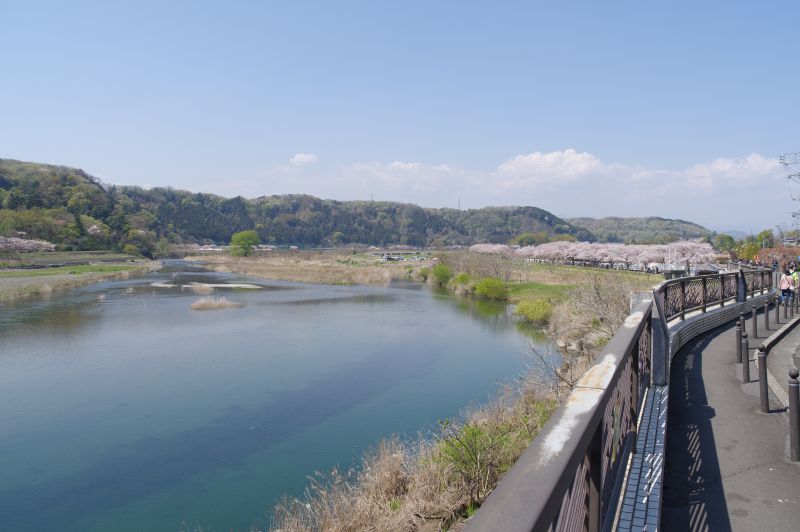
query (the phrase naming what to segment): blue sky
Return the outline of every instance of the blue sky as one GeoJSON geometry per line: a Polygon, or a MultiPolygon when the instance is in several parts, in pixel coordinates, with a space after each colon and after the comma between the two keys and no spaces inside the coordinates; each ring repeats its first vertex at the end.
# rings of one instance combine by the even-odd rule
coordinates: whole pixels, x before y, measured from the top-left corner
{"type": "Polygon", "coordinates": [[[440,206],[537,205],[562,216],[655,215],[687,218],[717,229],[754,230],[790,221],[795,208],[777,155],[800,150],[796,26],[800,9],[789,2],[341,2],[18,2],[0,1],[0,157],[77,166],[111,183],[177,187],[232,196],[302,192],[335,199],[386,199],[440,206]]]}

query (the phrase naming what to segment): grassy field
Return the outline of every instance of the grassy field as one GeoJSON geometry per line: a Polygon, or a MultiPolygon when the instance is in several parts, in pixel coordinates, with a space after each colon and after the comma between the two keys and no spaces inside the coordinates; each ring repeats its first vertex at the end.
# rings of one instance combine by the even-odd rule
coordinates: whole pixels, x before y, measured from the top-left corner
{"type": "Polygon", "coordinates": [[[65,266],[50,268],[24,269],[16,269],[0,270],[0,279],[5,278],[16,278],[47,277],[65,275],[79,275],[95,273],[109,273],[131,271],[141,269],[141,265],[128,264],[124,265],[96,264],[81,264],[77,265],[65,266]]]}
{"type": "Polygon", "coordinates": [[[649,288],[662,281],[664,276],[631,271],[563,265],[532,263],[526,263],[524,267],[528,273],[527,277],[532,280],[548,284],[563,284],[578,285],[585,283],[587,279],[596,277],[603,279],[621,279],[643,289],[649,288]]]}
{"type": "Polygon", "coordinates": [[[512,282],[508,284],[509,294],[509,301],[516,304],[522,301],[547,300],[554,302],[561,301],[567,298],[570,290],[575,286],[561,284],[555,285],[536,282],[526,282],[518,283],[512,282]]]}
{"type": "Polygon", "coordinates": [[[113,279],[126,278],[133,273],[149,270],[157,266],[153,263],[140,262],[125,264],[83,264],[50,268],[0,270],[0,303],[8,303],[20,299],[35,297],[46,297],[53,293],[101,281],[113,279]]]}
{"type": "Polygon", "coordinates": [[[10,253],[0,254],[0,268],[10,268],[28,266],[37,266],[60,265],[79,264],[101,262],[119,262],[132,260],[135,258],[126,254],[108,251],[70,251],[68,252],[45,252],[23,253],[10,253]]]}

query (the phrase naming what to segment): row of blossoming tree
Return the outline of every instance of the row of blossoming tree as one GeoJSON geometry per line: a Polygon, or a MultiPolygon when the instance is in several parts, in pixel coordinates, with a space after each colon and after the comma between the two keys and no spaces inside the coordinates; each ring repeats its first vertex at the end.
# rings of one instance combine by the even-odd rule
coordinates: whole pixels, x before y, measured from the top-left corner
{"type": "Polygon", "coordinates": [[[515,249],[501,244],[479,244],[472,246],[470,250],[479,253],[491,253],[519,257],[536,261],[588,266],[631,269],[675,268],[718,269],[720,255],[707,243],[691,241],[681,241],[663,245],[629,245],[623,244],[557,241],[534,246],[527,246],[515,249]]]}
{"type": "Polygon", "coordinates": [[[55,251],[55,246],[51,243],[45,241],[10,237],[6,237],[0,236],[0,253],[28,252],[51,251],[55,251]]]}

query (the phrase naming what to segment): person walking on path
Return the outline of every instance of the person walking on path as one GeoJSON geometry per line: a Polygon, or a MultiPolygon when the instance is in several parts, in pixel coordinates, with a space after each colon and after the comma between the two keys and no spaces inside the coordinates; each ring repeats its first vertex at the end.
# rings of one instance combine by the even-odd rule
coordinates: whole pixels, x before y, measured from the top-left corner
{"type": "Polygon", "coordinates": [[[779,288],[781,292],[781,304],[789,300],[796,286],[794,282],[794,278],[788,269],[785,269],[779,280],[779,288]]]}

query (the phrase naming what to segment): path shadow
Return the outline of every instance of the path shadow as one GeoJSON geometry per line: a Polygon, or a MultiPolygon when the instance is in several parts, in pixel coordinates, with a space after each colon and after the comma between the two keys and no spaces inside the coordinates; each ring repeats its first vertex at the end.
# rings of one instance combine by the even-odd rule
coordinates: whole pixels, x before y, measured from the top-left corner
{"type": "Polygon", "coordinates": [[[731,530],[711,420],[715,415],[714,408],[708,404],[704,378],[702,372],[704,352],[712,341],[731,326],[726,325],[712,331],[704,337],[682,348],[674,357],[671,371],[667,436],[666,463],[664,475],[664,490],[661,519],[661,529],[667,531],[727,531],[731,530]]]}

